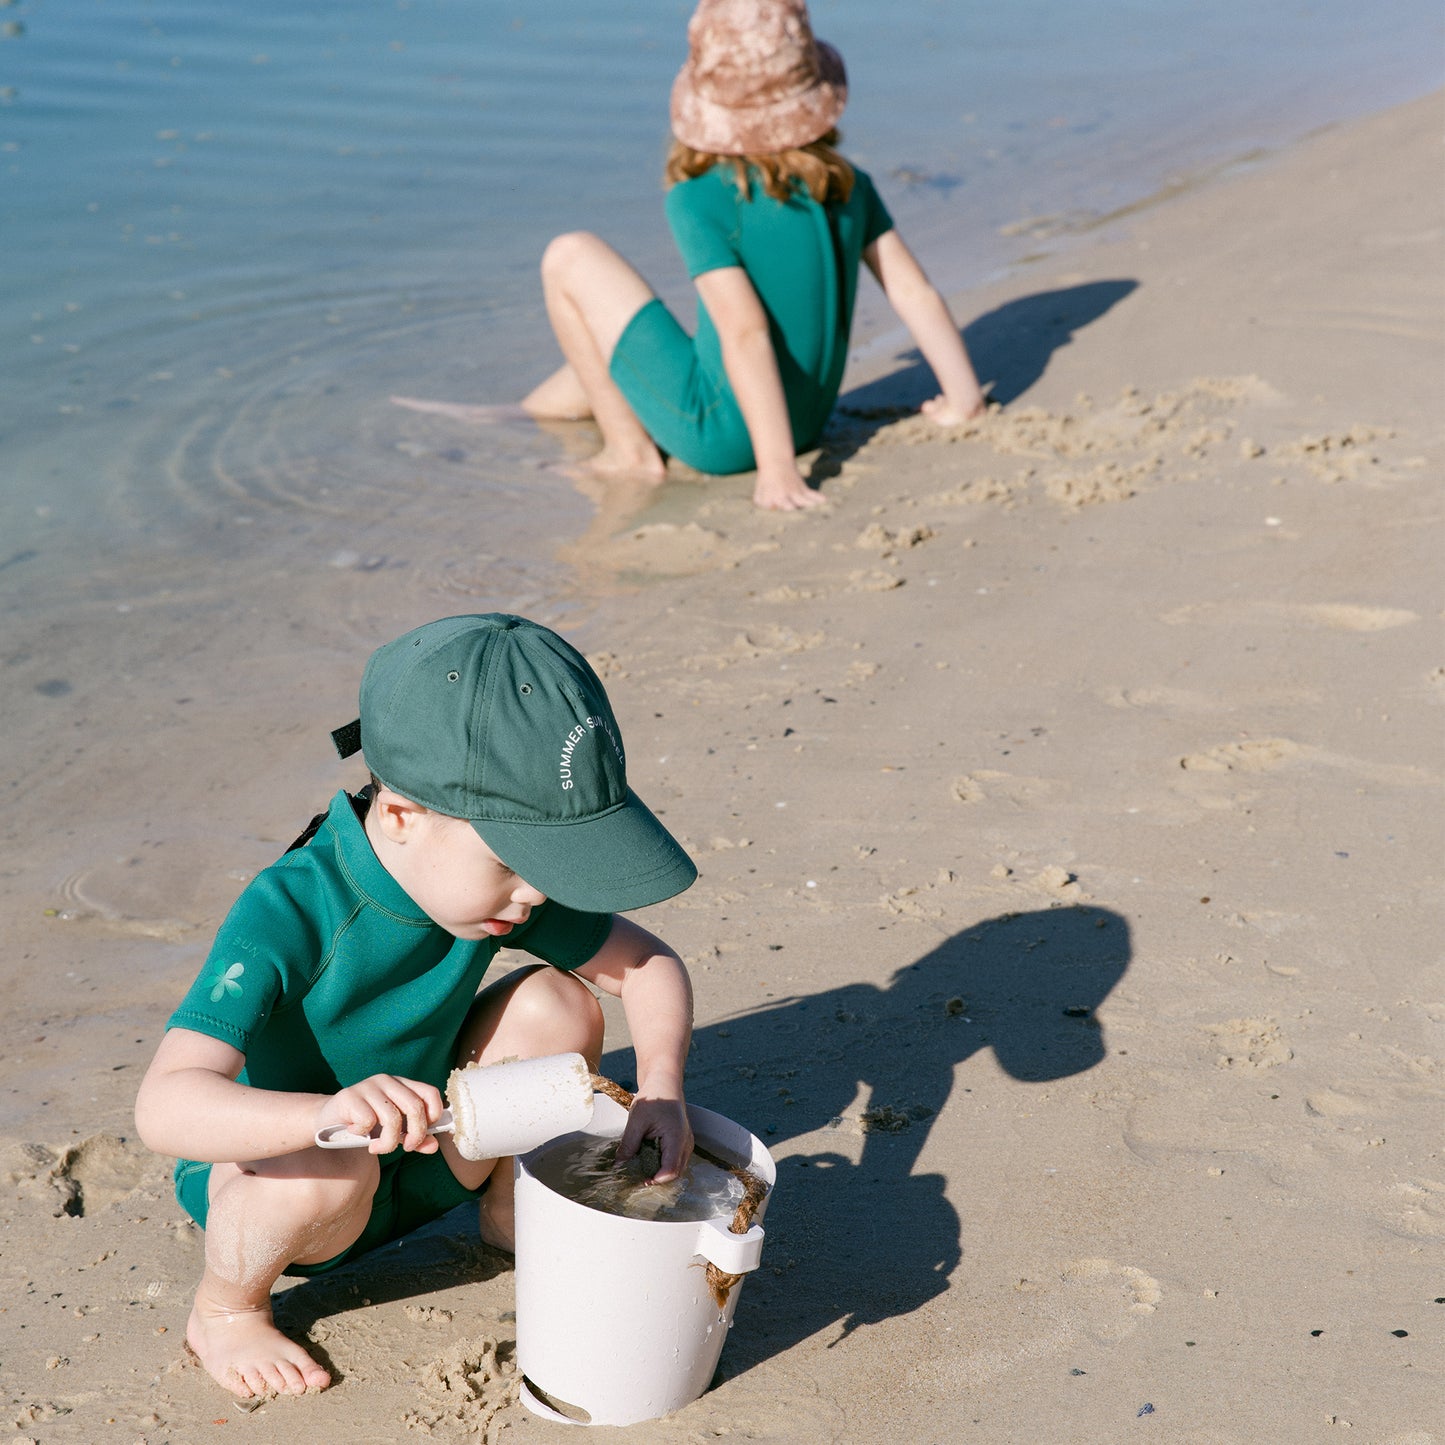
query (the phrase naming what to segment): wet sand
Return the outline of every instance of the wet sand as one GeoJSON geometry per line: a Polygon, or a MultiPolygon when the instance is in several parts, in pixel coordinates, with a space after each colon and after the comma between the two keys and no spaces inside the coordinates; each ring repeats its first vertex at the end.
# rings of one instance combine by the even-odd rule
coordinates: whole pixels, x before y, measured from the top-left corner
{"type": "MultiPolygon", "coordinates": [[[[872,350],[814,466],[834,504],[824,516],[773,518],[749,508],[750,479],[676,478],[640,516],[582,549],[573,593],[529,609],[577,637],[606,676],[627,738],[632,782],[695,852],[703,876],[689,893],[642,916],[690,960],[699,1000],[689,1097],[759,1132],[779,1161],[762,1267],[744,1286],[717,1387],[689,1408],[619,1440],[1111,1442],[1148,1429],[1169,1442],[1438,1441],[1443,1306],[1427,1265],[1445,1232],[1438,1126],[1445,1009],[1438,962],[1445,659],[1440,647],[1441,243],[1437,96],[1318,137],[1065,243],[956,305],[1003,411],[948,437],[900,413],[923,394],[910,360],[872,350]]],[[[4,1391],[17,1440],[191,1440],[226,1420],[257,1441],[540,1440],[556,1432],[515,1403],[511,1269],[459,1215],[332,1277],[288,1289],[279,1316],[338,1376],[331,1392],[242,1410],[185,1358],[181,1342],[201,1244],[129,1123],[135,1082],[228,901],[354,773],[333,763],[325,733],[348,717],[369,648],[414,622],[469,606],[454,573],[359,565],[272,577],[256,565],[144,596],[105,595],[6,652],[14,718],[3,897],[13,982],[3,1025],[4,1391]],[[123,677],[106,670],[105,637],[120,617],[150,640],[123,677]]],[[[378,395],[376,428],[443,449],[456,424],[399,415],[378,395]]],[[[627,1078],[626,1034],[616,1019],[603,1072],[627,1078]]],[[[376,556],[414,552],[403,512],[376,556]]]]}

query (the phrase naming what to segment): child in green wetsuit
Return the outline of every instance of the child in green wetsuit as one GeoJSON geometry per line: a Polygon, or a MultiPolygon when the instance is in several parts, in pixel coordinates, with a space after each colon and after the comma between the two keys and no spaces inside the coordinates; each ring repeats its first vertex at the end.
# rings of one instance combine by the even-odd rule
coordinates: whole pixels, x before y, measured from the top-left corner
{"type": "MultiPolygon", "coordinates": [[[[662,478],[667,455],[708,474],[757,470],[754,501],[763,508],[798,510],[823,501],[797,470],[796,456],[816,445],[842,385],[860,262],[873,273],[935,374],[941,394],[923,405],[924,413],[942,426],[961,424],[984,411],[984,397],[949,309],[899,236],[869,177],[838,154],[836,126],[848,94],[843,63],[835,49],[814,39],[803,0],[701,0],[688,28],[689,56],[674,85],[670,112],[675,140],[667,164],[667,219],[699,296],[696,335],[688,334],[629,263],[596,235],[580,232],[557,237],[541,261],[546,305],[567,363],[522,400],[521,410],[536,419],[595,419],[604,447],[587,465],[593,472],[662,478]]],[[[394,400],[465,419],[496,417],[499,409],[394,400]]]]}
{"type": "Polygon", "coordinates": [[[508,1249],[513,1241],[511,1161],[463,1157],[453,1137],[428,1133],[443,1109],[442,1089],[452,1068],[576,1051],[595,1069],[603,1046],[603,1016],[593,989],[620,997],[636,1052],[638,1091],[617,1155],[632,1158],[646,1137],[658,1143],[661,1182],[681,1172],[693,1146],[681,1086],[691,1027],[691,985],[676,953],[620,912],[663,900],[689,886],[697,872],[684,851],[627,785],[621,739],[604,688],[584,658],[552,631],[514,616],[487,614],[434,621],[377,650],[362,677],[360,719],[333,735],[343,756],[363,750],[373,783],[356,797],[340,792],[291,849],[247,886],[220,929],[206,963],[169,1023],[136,1099],[138,1134],[151,1149],[177,1158],[176,1196],[205,1232],[205,1269],[186,1328],[189,1346],[216,1380],[240,1398],[326,1389],[329,1372],[273,1324],[269,1294],[279,1276],[324,1273],[474,1199],[484,1239],[508,1249]],[[502,946],[530,952],[539,962],[481,987],[492,958],[502,946]],[[369,1150],[321,1150],[316,1132],[335,1125],[373,1137],[369,1150]]]}

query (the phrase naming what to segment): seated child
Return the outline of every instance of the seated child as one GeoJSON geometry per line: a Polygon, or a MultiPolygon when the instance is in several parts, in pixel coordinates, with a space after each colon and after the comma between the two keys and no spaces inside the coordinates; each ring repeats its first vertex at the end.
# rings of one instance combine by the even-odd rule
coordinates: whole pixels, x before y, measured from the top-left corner
{"type": "Polygon", "coordinates": [[[636,1049],[638,1095],[617,1155],[630,1159],[648,1137],[660,1148],[659,1182],[677,1177],[693,1148],[682,1092],[691,1025],[690,981],[676,953],[636,924],[613,914],[663,900],[689,886],[697,872],[680,846],[627,785],[622,741],[603,686],[582,656],[554,632],[518,617],[495,614],[437,620],[380,648],[366,664],[357,722],[333,735],[344,757],[363,749],[373,784],[355,797],[340,791],[292,849],[248,885],[224,922],[201,974],[174,1015],[139,1090],[135,1120],[148,1147],[177,1158],[176,1196],[205,1232],[205,1267],[188,1324],[187,1342],[214,1379],[238,1396],[325,1389],[328,1372],[273,1325],[269,1293],[280,1274],[320,1274],[477,1198],[483,1239],[507,1249],[513,1244],[511,1160],[465,1160],[450,1137],[426,1132],[443,1110],[442,1088],[454,1066],[577,1051],[596,1069],[603,1043],[603,1013],[588,984],[621,998],[636,1049]],[[505,944],[543,960],[478,991],[492,957],[505,944]],[[321,1150],[315,1131],[335,1124],[375,1137],[367,1150],[321,1150]]]}
{"type": "MultiPolygon", "coordinates": [[[[699,296],[696,335],[689,336],[635,269],[603,240],[583,232],[556,237],[542,257],[546,308],[566,363],[525,397],[519,409],[535,419],[594,419],[602,434],[603,448],[587,465],[594,473],[663,478],[666,453],[707,474],[757,471],[753,501],[763,508],[793,510],[823,502],[800,474],[795,456],[816,446],[842,387],[861,259],[868,266],[933,371],[942,393],[921,408],[939,426],[958,425],[983,413],[985,399],[950,311],[899,235],[870,178],[835,150],[847,89],[843,61],[835,49],[814,39],[803,0],[701,0],[688,28],[690,52],[671,93],[673,144],[666,168],[668,221],[699,296]]],[[[515,408],[469,407],[395,397],[398,404],[469,420],[493,420],[515,408]]]]}

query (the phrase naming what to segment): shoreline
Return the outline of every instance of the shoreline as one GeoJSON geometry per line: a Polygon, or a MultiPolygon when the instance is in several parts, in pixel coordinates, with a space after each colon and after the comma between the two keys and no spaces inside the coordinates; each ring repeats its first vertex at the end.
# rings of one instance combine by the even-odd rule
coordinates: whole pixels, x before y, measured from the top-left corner
{"type": "MultiPolygon", "coordinates": [[[[1327,1440],[1348,1424],[1379,1445],[1428,1445],[1441,1314],[1419,1264],[1445,1232],[1435,1120],[1444,1009],[1421,970],[1439,934],[1442,661],[1430,623],[1438,617],[1442,206],[1408,185],[1436,157],[1442,94],[1325,133],[1010,272],[963,298],[976,363],[1011,392],[1004,411],[949,437],[893,413],[922,383],[886,345],[860,363],[819,459],[837,503],[821,518],[756,514],[747,477],[672,484],[593,556],[614,597],[585,580],[546,607],[586,646],[612,692],[635,786],[698,857],[700,883],[645,919],[688,957],[699,999],[689,1097],[764,1136],[780,1167],[761,1270],[746,1282],[718,1385],[692,1407],[627,1435],[665,1445],[724,1429],[765,1441],[927,1439],[949,1418],[983,1441],[1118,1439],[1145,1410],[1178,1441],[1327,1440]]],[[[180,657],[156,656],[119,690],[133,725],[110,737],[104,691],[77,709],[96,731],[51,729],[46,776],[24,778],[6,834],[21,862],[1,884],[18,966],[4,1037],[6,1228],[16,1432],[39,1442],[95,1440],[121,1424],[158,1443],[244,1413],[183,1360],[179,1345],[200,1242],[170,1197],[167,1168],[130,1141],[129,1100],[165,1017],[245,874],[269,863],[326,795],[359,779],[325,755],[325,730],[349,718],[365,653],[424,608],[468,595],[381,568],[319,577],[306,591],[325,627],[257,635],[203,587],[176,602],[209,625],[180,657]],[[308,697],[282,696],[274,676],[314,678],[308,697]]],[[[267,1402],[244,1423],[255,1439],[544,1438],[485,1345],[508,1342],[511,1274],[464,1234],[436,1230],[287,1296],[288,1318],[325,1352],[341,1382],[321,1397],[267,1402]]],[[[104,656],[76,629],[42,638],[12,672],[23,688],[61,676],[46,658],[104,656]]],[[[610,1015],[605,1074],[626,1078],[625,1036],[610,1015]]]]}
{"type": "MultiPolygon", "coordinates": [[[[950,289],[949,300],[966,327],[968,318],[961,304],[972,297],[1001,290],[1012,290],[1032,269],[1064,263],[1076,250],[1109,245],[1119,229],[1199,194],[1283,162],[1298,151],[1327,140],[1332,135],[1380,120],[1384,116],[1429,102],[1434,92],[1428,91],[1415,99],[1334,119],[1310,127],[1292,139],[1272,144],[1254,144],[1162,178],[1154,189],[1108,211],[1069,211],[1018,218],[1000,228],[1001,234],[1036,236],[1044,248],[1005,261],[965,286],[950,289]]],[[[875,354],[906,340],[906,331],[892,320],[879,295],[872,293],[875,328],[856,341],[850,353],[848,380],[873,379],[875,354]]]]}

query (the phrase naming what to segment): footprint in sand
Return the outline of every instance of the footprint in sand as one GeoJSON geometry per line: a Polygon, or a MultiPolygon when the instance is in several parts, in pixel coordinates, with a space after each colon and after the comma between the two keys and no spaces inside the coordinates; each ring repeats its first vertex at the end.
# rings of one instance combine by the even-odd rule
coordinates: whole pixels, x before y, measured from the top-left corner
{"type": "Polygon", "coordinates": [[[1205,1087],[1195,1087],[1173,1074],[1151,1076],[1146,1087],[1127,1103],[1120,1131],[1128,1151],[1149,1165],[1182,1164],[1191,1169],[1247,1167],[1268,1178],[1280,1165],[1302,1162],[1304,1155],[1294,1144],[1286,1154],[1277,1138],[1266,1140],[1255,1111],[1207,1080],[1205,1087]]]}
{"type": "Polygon", "coordinates": [[[1445,1181],[1416,1178],[1398,1182],[1391,1188],[1393,1208],[1387,1217],[1377,1215],[1391,1228],[1414,1237],[1428,1239],[1445,1239],[1445,1181]]]}
{"type": "Polygon", "coordinates": [[[0,1177],[11,1185],[11,1197],[22,1204],[35,1203],[55,1218],[93,1214],[149,1186],[162,1193],[168,1192],[168,1171],[162,1160],[136,1144],[103,1132],[57,1152],[38,1143],[10,1140],[0,1143],[0,1177]]]}
{"type": "Polygon", "coordinates": [[[1071,1316],[1079,1332],[1101,1343],[1114,1343],[1134,1332],[1141,1320],[1154,1314],[1163,1297],[1161,1285],[1143,1270],[1104,1258],[1085,1258],[1066,1264],[1059,1273],[1064,1288],[1054,1297],[1067,1316],[1071,1316]]]}
{"type": "Polygon", "coordinates": [[[1099,1257],[1078,1259],[1061,1265],[1052,1276],[1019,1279],[1014,1286],[1018,1324],[1007,1341],[996,1343],[997,1334],[970,1342],[964,1354],[919,1370],[921,1376],[933,1375],[976,1390],[1024,1363],[1048,1357],[1063,1358],[1081,1338],[1112,1345],[1131,1335],[1156,1312],[1164,1296],[1160,1283],[1142,1269],[1099,1257]]]}
{"type": "Polygon", "coordinates": [[[969,804],[980,802],[986,797],[986,793],[976,778],[971,775],[963,775],[953,779],[949,787],[949,794],[952,799],[960,803],[969,804]]]}
{"type": "Polygon", "coordinates": [[[164,1187],[167,1172],[155,1156],[138,1144],[107,1133],[99,1133],[63,1150],[51,1173],[51,1182],[61,1197],[63,1212],[76,1217],[97,1213],[110,1205],[128,1197],[149,1183],[164,1187]]]}
{"type": "Polygon", "coordinates": [[[1217,1049],[1215,1064],[1217,1068],[1239,1070],[1261,1070],[1279,1067],[1293,1058],[1293,1052],[1284,1040],[1276,1022],[1266,1018],[1237,1018],[1206,1027],[1206,1032],[1215,1040],[1217,1049]]]}
{"type": "Polygon", "coordinates": [[[1179,766],[1186,771],[1205,772],[1257,772],[1271,770],[1281,766],[1297,756],[1301,750],[1299,745],[1287,739],[1272,738],[1268,739],[1253,739],[1217,745],[1200,753],[1186,755],[1179,760],[1179,766]]]}
{"type": "Polygon", "coordinates": [[[1032,805],[1041,799],[1056,793],[1063,785],[1059,781],[1030,775],[1014,774],[994,769],[979,769],[967,774],[956,777],[949,785],[950,796],[957,802],[973,803],[989,800],[1006,802],[1020,808],[1032,805]]]}

